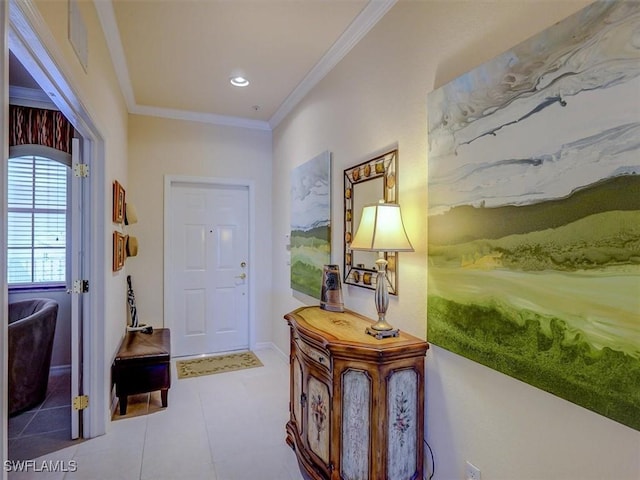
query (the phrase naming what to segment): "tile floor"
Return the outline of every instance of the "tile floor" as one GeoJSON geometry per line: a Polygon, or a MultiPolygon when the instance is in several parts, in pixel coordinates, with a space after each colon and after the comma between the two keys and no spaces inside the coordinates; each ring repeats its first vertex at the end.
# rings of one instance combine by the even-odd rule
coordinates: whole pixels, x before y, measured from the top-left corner
{"type": "Polygon", "coordinates": [[[159,397],[150,396],[146,414],[128,412],[126,417],[111,422],[106,435],[81,442],[35,459],[37,469],[59,462],[59,468],[68,471],[51,473],[34,471],[9,474],[9,479],[62,480],[74,479],[91,480],[147,479],[188,480],[302,480],[294,453],[285,443],[285,425],[288,418],[289,386],[288,366],[282,355],[272,350],[261,350],[256,352],[264,366],[245,370],[187,379],[177,379],[174,362],[168,409],[152,409],[152,404],[159,401],[159,397]]]}
{"type": "Polygon", "coordinates": [[[8,425],[8,458],[14,460],[33,459],[54,451],[73,445],[71,438],[70,414],[71,410],[71,375],[70,368],[56,368],[51,370],[46,398],[42,403],[29,410],[9,418],[8,425]]]}

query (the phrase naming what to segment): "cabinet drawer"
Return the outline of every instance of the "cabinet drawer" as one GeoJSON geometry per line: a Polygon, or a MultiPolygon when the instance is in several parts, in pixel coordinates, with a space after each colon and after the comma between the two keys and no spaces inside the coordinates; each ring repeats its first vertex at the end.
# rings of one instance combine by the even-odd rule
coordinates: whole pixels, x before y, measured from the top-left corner
{"type": "Polygon", "coordinates": [[[297,335],[295,335],[294,339],[297,349],[301,351],[315,363],[323,367],[328,370],[330,369],[330,359],[328,354],[321,350],[308,344],[297,335]]]}

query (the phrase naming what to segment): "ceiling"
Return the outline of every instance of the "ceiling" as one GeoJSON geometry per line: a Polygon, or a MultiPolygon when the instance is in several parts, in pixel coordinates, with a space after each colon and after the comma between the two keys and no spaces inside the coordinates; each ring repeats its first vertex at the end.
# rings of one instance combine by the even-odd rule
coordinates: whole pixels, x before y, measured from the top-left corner
{"type": "MultiPolygon", "coordinates": [[[[94,0],[95,5],[104,33],[121,89],[130,113],[181,119],[267,130],[273,129],[293,108],[357,43],[384,15],[398,0],[94,0]],[[249,86],[242,88],[232,86],[228,80],[237,74],[249,78],[249,86]]],[[[10,85],[30,89],[40,88],[11,53],[9,61],[10,85]]]]}
{"type": "Polygon", "coordinates": [[[159,0],[152,1],[113,0],[95,2],[129,112],[270,130],[276,126],[305,94],[332,69],[390,8],[396,0],[159,0]],[[228,80],[237,74],[249,78],[250,85],[242,88],[232,86],[228,80]]]}

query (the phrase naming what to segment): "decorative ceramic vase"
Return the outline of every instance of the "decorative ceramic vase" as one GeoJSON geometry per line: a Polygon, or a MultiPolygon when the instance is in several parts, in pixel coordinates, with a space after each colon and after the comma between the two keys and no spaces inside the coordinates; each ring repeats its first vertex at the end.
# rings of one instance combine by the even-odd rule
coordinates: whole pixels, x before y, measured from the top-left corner
{"type": "Polygon", "coordinates": [[[320,308],[329,311],[340,312],[344,312],[344,308],[341,283],[340,270],[338,265],[324,265],[323,271],[320,308]]]}

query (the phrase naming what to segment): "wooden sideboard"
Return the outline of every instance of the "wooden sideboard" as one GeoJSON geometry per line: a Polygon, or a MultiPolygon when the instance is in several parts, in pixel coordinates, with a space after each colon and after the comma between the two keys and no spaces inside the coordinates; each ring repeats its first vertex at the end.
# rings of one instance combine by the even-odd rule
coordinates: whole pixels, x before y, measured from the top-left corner
{"type": "Polygon", "coordinates": [[[295,450],[302,473],[307,479],[356,480],[399,480],[422,479],[423,470],[424,418],[424,357],[429,345],[425,341],[401,332],[399,336],[378,340],[364,332],[374,321],[351,311],[341,313],[322,310],[318,307],[303,307],[284,315],[290,327],[290,418],[286,426],[287,443],[295,450]]]}

